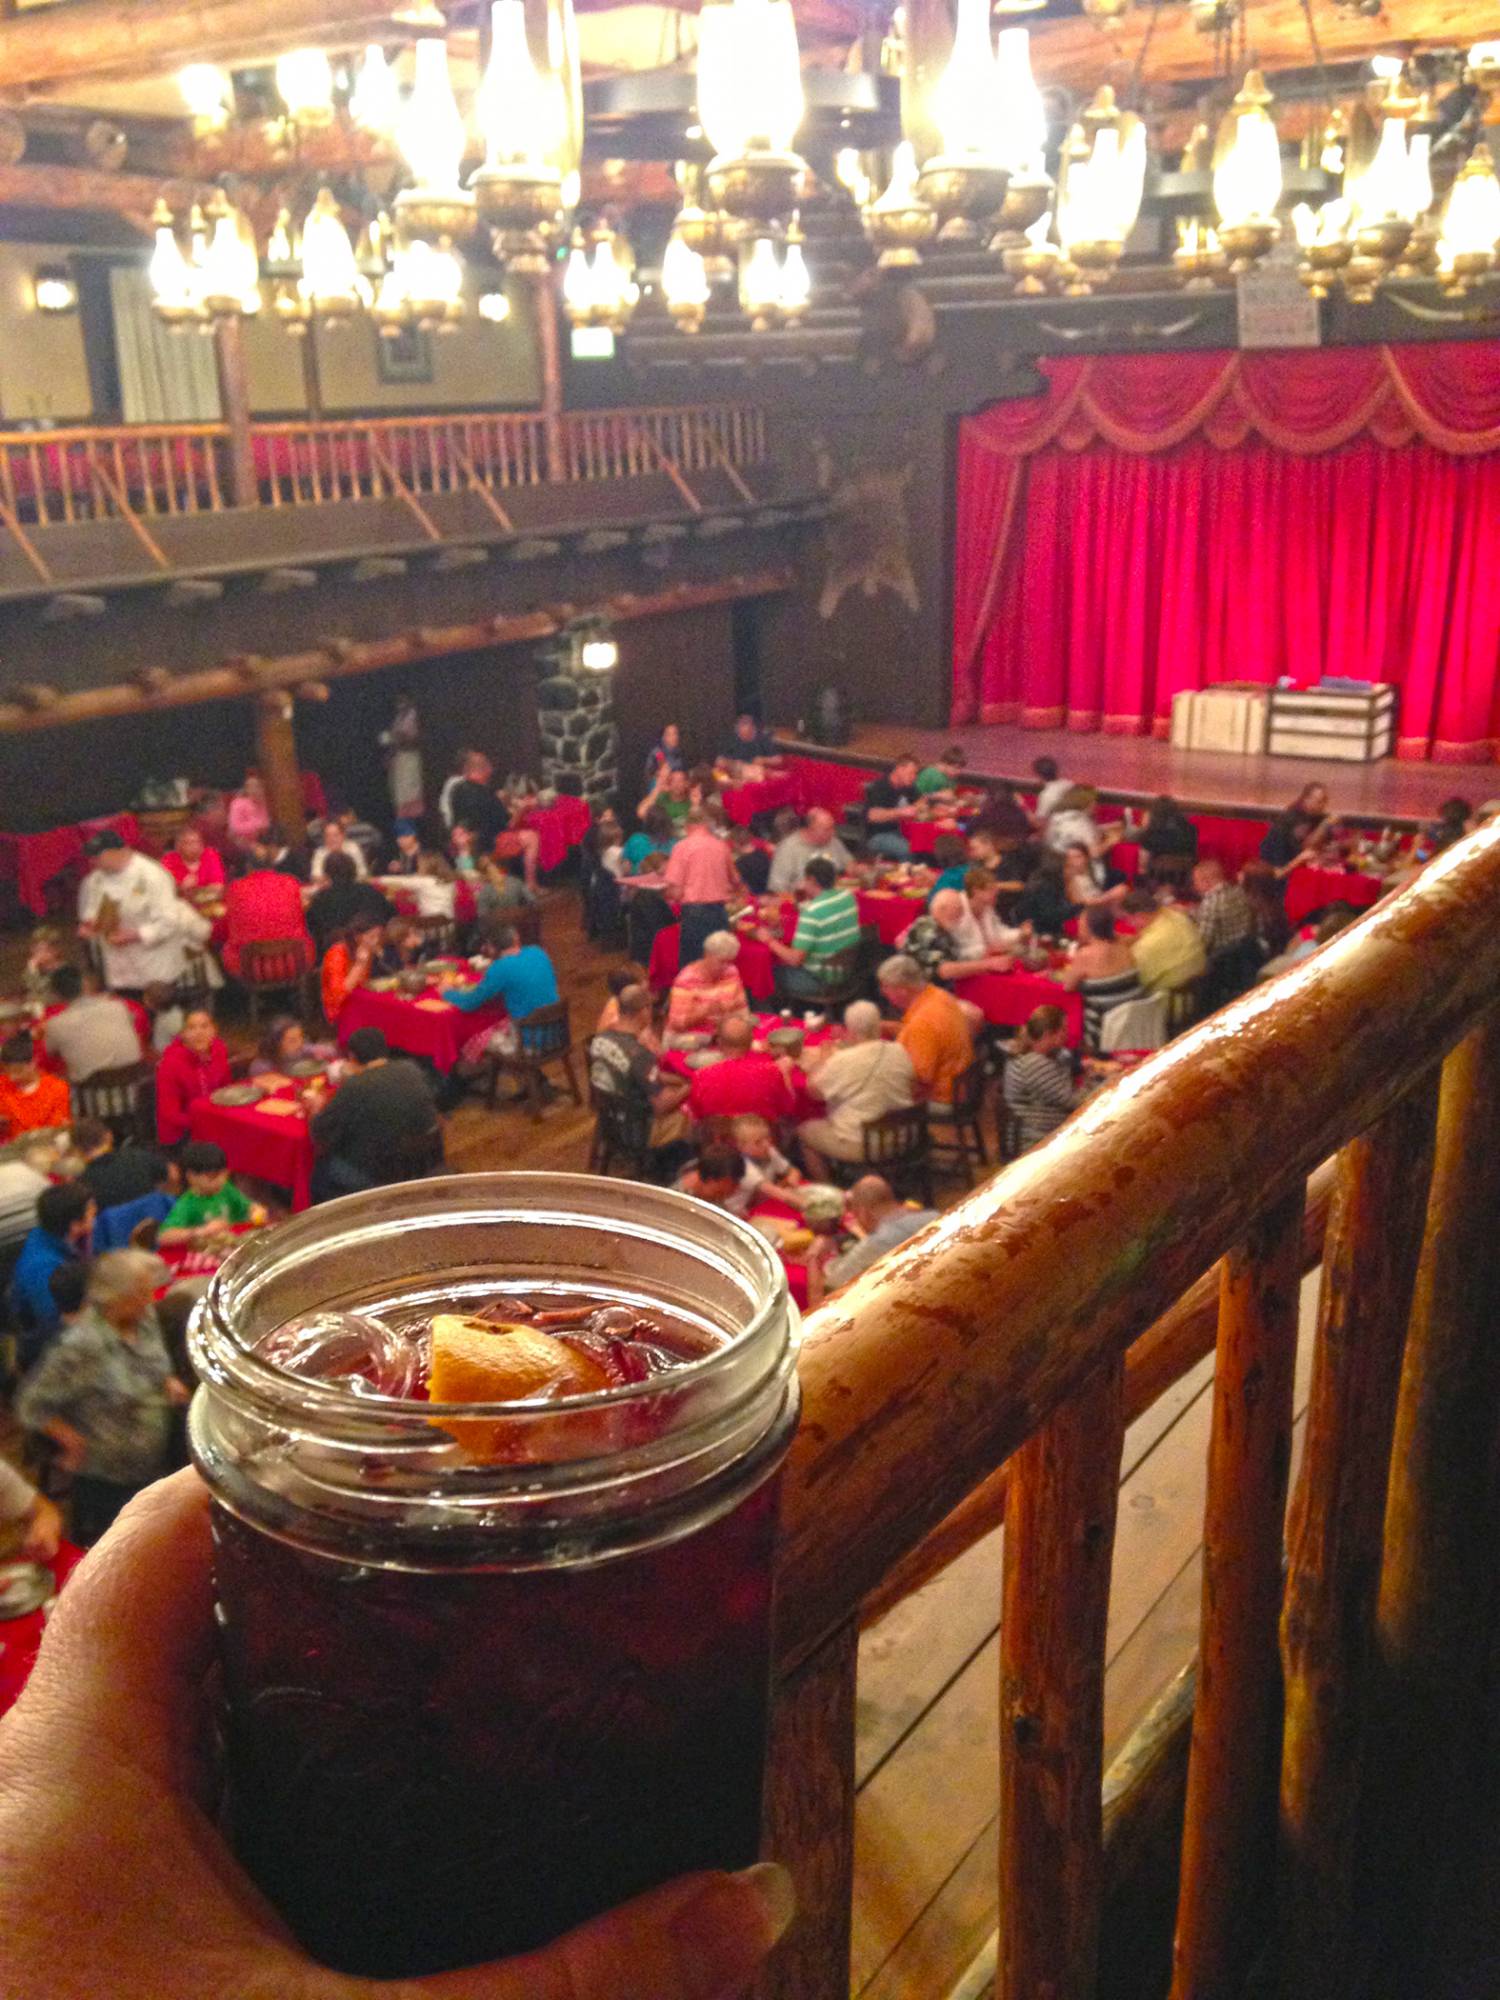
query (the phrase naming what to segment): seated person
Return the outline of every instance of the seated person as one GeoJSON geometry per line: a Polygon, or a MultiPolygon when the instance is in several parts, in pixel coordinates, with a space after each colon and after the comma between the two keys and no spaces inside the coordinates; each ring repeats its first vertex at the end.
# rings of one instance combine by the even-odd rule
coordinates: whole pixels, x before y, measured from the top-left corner
{"type": "Polygon", "coordinates": [[[671,986],[666,1026],[667,1046],[674,1046],[678,1037],[706,1031],[712,1033],[729,1016],[744,1013],[749,1003],[736,963],[740,948],[737,936],[728,930],[715,930],[704,941],[702,957],[680,969],[671,986]]]}
{"type": "Polygon", "coordinates": [[[732,772],[741,775],[751,766],[762,766],[778,758],[777,746],[770,732],[750,713],[742,713],[737,718],[732,731],[721,749],[719,761],[732,772]]]}
{"type": "Polygon", "coordinates": [[[742,1114],[732,1121],[731,1136],[745,1163],[745,1181],[750,1190],[746,1213],[764,1191],[796,1205],[803,1177],[776,1146],[774,1130],[769,1121],[755,1114],[742,1114]]]}
{"type": "MultiPolygon", "coordinates": [[[[648,986],[648,971],[644,966],[632,961],[612,969],[606,976],[606,985],[610,996],[602,1008],[594,1030],[595,1034],[604,1033],[619,1027],[619,997],[629,986],[648,986]]],[[[653,1031],[650,1045],[655,1049],[660,1049],[653,1031]]]]}
{"type": "Polygon", "coordinates": [[[86,1260],[98,1210],[90,1187],[80,1180],[46,1187],[36,1200],[35,1223],[23,1242],[11,1276],[7,1303],[19,1331],[19,1358],[23,1368],[30,1366],[60,1325],[60,1314],[50,1287],[51,1275],[61,1265],[86,1260]]]}
{"type": "Polygon", "coordinates": [[[353,857],[345,852],[330,854],[325,861],[322,886],[307,904],[306,923],[320,955],[325,954],[333,943],[353,925],[383,925],[393,913],[393,905],[372,882],[359,880],[353,857]]]}
{"type": "Polygon", "coordinates": [[[1027,841],[1032,833],[1031,819],[1017,798],[1014,787],[1005,781],[997,781],[987,785],[984,803],[971,823],[971,834],[984,833],[1000,843],[1002,851],[1027,841]]]}
{"type": "Polygon", "coordinates": [[[272,829],[264,782],[256,771],[246,773],[241,789],[229,801],[226,826],[230,848],[243,855],[249,854],[253,848],[265,842],[272,829]]]}
{"type": "Polygon", "coordinates": [[[449,838],[449,856],[456,879],[474,881],[480,876],[480,849],[477,836],[469,825],[461,823],[452,828],[449,838]]]}
{"type": "Polygon", "coordinates": [[[1259,858],[1283,875],[1299,864],[1314,859],[1332,830],[1332,823],[1328,815],[1328,796],[1325,786],[1314,781],[1305,786],[1288,808],[1273,819],[1259,849],[1259,858]]]}
{"type": "Polygon", "coordinates": [[[742,1155],[734,1146],[712,1141],[701,1148],[694,1163],[676,1182],[678,1190],[742,1216],[748,1213],[755,1183],[747,1183],[746,1164],[742,1155]]]}
{"type": "Polygon", "coordinates": [[[1267,981],[1314,955],[1343,930],[1356,921],[1360,913],[1347,903],[1340,902],[1329,906],[1315,926],[1305,927],[1281,954],[1267,962],[1257,976],[1257,983],[1267,981]]]}
{"type": "Polygon", "coordinates": [[[815,858],[832,861],[838,874],[852,867],[851,853],[838,837],[834,815],[824,808],[813,808],[800,828],[795,827],[778,839],[770,859],[767,885],[769,894],[793,895],[805,876],[808,863],[815,858]]]}
{"type": "Polygon", "coordinates": [[[1011,926],[1002,921],[997,910],[1002,885],[994,873],[986,868],[971,866],[964,875],[963,888],[968,917],[957,929],[962,955],[966,957],[973,951],[978,955],[999,957],[1024,951],[1032,940],[1027,925],[1011,926]]]}
{"type": "Polygon", "coordinates": [[[791,945],[784,943],[779,935],[762,924],[752,933],[766,944],[779,964],[776,979],[778,992],[788,999],[817,1000],[839,977],[838,957],[859,947],[860,925],[857,899],[849,889],[839,887],[837,870],[832,860],[816,858],[807,864],[802,885],[803,899],[791,945]]]}
{"type": "Polygon", "coordinates": [[[1192,878],[1193,888],[1199,899],[1194,918],[1209,962],[1242,949],[1256,939],[1258,932],[1256,911],[1250,897],[1243,888],[1228,881],[1222,863],[1210,856],[1196,863],[1192,878]]]}
{"type": "Polygon", "coordinates": [[[625,834],[619,818],[613,808],[605,808],[594,822],[591,845],[599,867],[618,879],[628,871],[624,854],[625,834]]]}
{"type": "MultiPolygon", "coordinates": [[[[39,1065],[32,1035],[24,1030],[9,1036],[0,1047],[0,1143],[14,1139],[25,1133],[63,1126],[69,1122],[70,1098],[68,1083],[61,1077],[44,1072],[39,1065]]],[[[139,1060],[139,1045],[136,1041],[136,1056],[131,1060],[139,1060]]]]}
{"type": "Polygon", "coordinates": [[[312,1191],[314,1203],[411,1178],[442,1161],[442,1131],[428,1081],[417,1064],[405,1058],[392,1059],[385,1036],[375,1027],[361,1027],[351,1034],[344,1052],[348,1073],[337,1092],[311,1117],[309,1132],[316,1154],[312,1191]]]}
{"type": "Polygon", "coordinates": [[[927,913],[910,925],[901,940],[901,949],[916,960],[929,978],[945,984],[984,972],[1005,973],[1013,968],[1013,950],[991,951],[961,889],[943,889],[934,894],[927,913]]]}
{"type": "Polygon", "coordinates": [[[664,811],[654,807],[650,812],[642,813],[642,826],[626,838],[622,847],[622,857],[627,875],[659,873],[678,836],[678,831],[664,811]]]}
{"type": "Polygon", "coordinates": [[[320,844],[313,850],[309,868],[309,879],[314,883],[324,882],[328,862],[335,855],[347,855],[358,880],[365,880],[369,871],[364,852],[358,843],[348,838],[343,824],[338,818],[330,818],[325,823],[320,844]]]}
{"type": "Polygon", "coordinates": [[[918,760],[908,752],[897,758],[887,775],[876,779],[865,789],[865,808],[869,847],[877,854],[897,860],[910,859],[910,845],[899,830],[899,819],[912,815],[918,802],[917,788],[918,760]]]}
{"type": "Polygon", "coordinates": [[[54,1503],[38,1492],[22,1474],[6,1460],[0,1459],[0,1529],[13,1558],[25,1562],[47,1564],[56,1556],[62,1540],[62,1517],[54,1503]]]}
{"type": "Polygon", "coordinates": [[[896,1040],[909,1056],[916,1081],[918,1101],[925,1101],[936,1115],[950,1114],[954,1082],[973,1062],[974,1050],[969,1013],[953,995],[929,980],[917,962],[907,954],[899,953],[883,961],[876,974],[883,997],[902,1017],[896,1040]]]}
{"type": "Polygon", "coordinates": [[[748,1015],[737,1015],[721,1023],[715,1045],[723,1060],[694,1072],[688,1097],[689,1111],[696,1120],[756,1115],[775,1126],[795,1115],[797,1099],[793,1081],[797,1067],[787,1055],[779,1058],[754,1047],[755,1024],[748,1015]]]}
{"type": "Polygon", "coordinates": [[[182,894],[223,886],[226,879],[222,856],[207,844],[196,825],[189,823],[179,829],[171,849],[162,858],[162,863],[182,894]]]}
{"type": "Polygon", "coordinates": [[[1062,853],[1071,845],[1081,845],[1091,857],[1103,852],[1108,843],[1092,815],[1099,799],[1097,793],[1091,786],[1074,785],[1069,788],[1058,805],[1047,817],[1046,840],[1049,846],[1062,853]]]}
{"type": "Polygon", "coordinates": [[[230,1180],[226,1154],[216,1143],[199,1141],[186,1143],[179,1155],[179,1166],[188,1186],[179,1194],[160,1227],[159,1245],[198,1246],[233,1232],[237,1228],[263,1226],[268,1219],[266,1209],[254,1203],[230,1180]]]}
{"type": "Polygon", "coordinates": [[[1087,843],[1072,840],[1063,850],[1063,888],[1069,902],[1083,908],[1101,904],[1116,904],[1123,898],[1129,886],[1122,874],[1111,867],[1087,843]]]}
{"type": "Polygon", "coordinates": [[[617,1026],[595,1034],[589,1045],[590,1085],[596,1102],[607,1097],[629,1123],[637,1123],[658,1166],[684,1145],[689,1126],[682,1106],[690,1088],[686,1080],[661,1076],[655,1051],[648,1041],[651,1022],[651,997],[645,983],[624,988],[617,997],[617,1026]]]}
{"type": "Polygon", "coordinates": [[[1198,852],[1198,830],[1172,797],[1163,794],[1154,800],[1138,836],[1138,843],[1150,866],[1150,872],[1155,873],[1155,863],[1164,862],[1177,865],[1195,862],[1198,852]]]}
{"type": "Polygon", "coordinates": [[[1079,992],[1084,1004],[1084,1043],[1089,1054],[1098,1055],[1104,1018],[1115,1008],[1144,998],[1144,990],[1128,940],[1116,934],[1116,916],[1111,908],[1095,905],[1084,910],[1081,923],[1080,941],[1065,968],[1053,975],[1065,990],[1079,992]]]}
{"type": "Polygon", "coordinates": [[[748,827],[732,825],[727,836],[736,872],[747,891],[757,897],[767,894],[773,857],[755,838],[748,827]]]}
{"type": "Polygon", "coordinates": [[[157,1137],[163,1147],[174,1147],[190,1136],[190,1107],[233,1081],[227,1048],[218,1035],[212,1013],[207,1007],[195,1007],[186,1012],[180,1032],[161,1055],[156,1074],[157,1137]]]}
{"type": "Polygon", "coordinates": [[[489,1055],[509,1057],[518,1053],[525,1044],[525,1030],[519,1025],[533,1012],[559,1003],[560,995],[555,969],[547,952],[539,945],[523,944],[513,926],[502,924],[488,931],[486,942],[495,955],[478,982],[472,986],[447,984],[439,988],[440,996],[464,1014],[503,1003],[508,1019],[480,1030],[465,1044],[458,1067],[469,1072],[489,1055]]]}
{"type": "Polygon", "coordinates": [[[1003,1086],[1004,1102],[1016,1125],[1017,1151],[1025,1151],[1040,1143],[1070,1117],[1080,1101],[1076,1087],[1073,1063],[1068,1050],[1068,1018],[1062,1007],[1046,1003],[1034,1009],[1018,1035],[1015,1049],[1006,1061],[1003,1086]]]}
{"type": "Polygon", "coordinates": [[[129,1141],[117,1147],[109,1126],[100,1120],[88,1119],[75,1122],[70,1135],[72,1151],[83,1163],[77,1180],[92,1193],[100,1211],[123,1206],[170,1188],[175,1189],[176,1168],[161,1149],[129,1141]]]}
{"type": "Polygon", "coordinates": [[[132,1066],[144,1060],[140,1032],[127,1001],[104,991],[96,974],[65,965],[52,976],[51,991],[61,1010],[47,1017],[42,1032],[44,1045],[61,1063],[71,1084],[81,1083],[98,1072],[132,1066]]]}
{"type": "Polygon", "coordinates": [[[28,999],[44,1003],[50,998],[52,976],[69,963],[62,929],[56,925],[44,924],[36,927],[31,933],[23,976],[23,989],[28,999]]]}
{"type": "Polygon", "coordinates": [[[824,1114],[799,1125],[798,1137],[808,1175],[817,1182],[828,1178],[827,1160],[850,1162],[862,1159],[865,1127],[892,1110],[909,1108],[916,1101],[917,1087],[911,1060],[903,1046],[882,1036],[880,1009],[870,1000],[857,1000],[844,1009],[844,1043],[825,1043],[808,1055],[807,1093],[824,1104],[824,1114]]]}
{"type": "Polygon", "coordinates": [[[670,823],[674,836],[681,833],[693,804],[691,783],[686,772],[679,768],[662,768],[651,789],[637,806],[637,815],[644,825],[653,811],[660,810],[670,823]]]}
{"type": "Polygon", "coordinates": [[[659,738],[648,753],[645,761],[643,782],[649,790],[656,785],[664,772],[672,770],[681,771],[684,767],[679,724],[670,722],[663,727],[659,738]]]}
{"type": "Polygon", "coordinates": [[[919,796],[934,806],[950,806],[955,803],[958,784],[965,766],[965,756],[961,746],[953,745],[946,748],[933,763],[919,770],[915,782],[915,788],[919,796]]]}
{"type": "Polygon", "coordinates": [[[1201,934],[1190,913],[1175,902],[1159,904],[1150,889],[1131,890],[1124,899],[1121,910],[1138,924],[1129,948],[1144,988],[1148,993],[1173,992],[1192,984],[1206,971],[1207,960],[1201,934]]]}
{"type": "Polygon", "coordinates": [[[1070,899],[1065,884],[1063,855],[1054,851],[1047,851],[1040,856],[1009,913],[1015,924],[1029,924],[1036,935],[1057,940],[1063,935],[1066,925],[1078,915],[1082,906],[1070,899]]]}
{"type": "Polygon", "coordinates": [[[867,1175],[856,1181],[849,1194],[847,1208],[849,1223],[860,1240],[841,1254],[837,1254],[837,1238],[817,1237],[808,1252],[808,1304],[818,1304],[832,1290],[836,1290],[872,1267],[879,1259],[938,1219],[936,1210],[909,1207],[898,1200],[888,1182],[878,1175],[867,1175]]]}
{"type": "Polygon", "coordinates": [[[414,820],[403,818],[395,821],[393,828],[393,850],[383,872],[388,876],[414,877],[421,871],[424,852],[418,825],[414,820]]]}
{"type": "Polygon", "coordinates": [[[1036,803],[1036,818],[1039,824],[1045,824],[1062,805],[1067,795],[1075,789],[1074,782],[1061,774],[1057,761],[1049,756],[1040,756],[1033,760],[1031,768],[1039,786],[1036,803]]]}
{"type": "Polygon", "coordinates": [[[932,864],[939,872],[933,886],[934,895],[940,890],[961,889],[968,866],[968,843],[960,834],[942,834],[934,841],[931,857],[932,864]]]}
{"type": "Polygon", "coordinates": [[[714,770],[709,764],[699,764],[687,773],[689,808],[708,812],[711,823],[718,824],[726,817],[723,813],[722,798],[714,770]]]}
{"type": "Polygon", "coordinates": [[[309,1042],[303,1024],[293,1016],[284,1014],[273,1018],[266,1027],[248,1071],[250,1078],[271,1074],[287,1074],[289,1065],[307,1059],[330,1063],[336,1059],[337,1051],[332,1042],[309,1042]]]}
{"type": "MultiPolygon", "coordinates": [[[[314,942],[295,875],[282,869],[258,865],[249,872],[227,884],[225,892],[225,941],[220,954],[226,971],[238,979],[242,973],[242,952],[251,944],[298,940],[305,949],[305,965],[310,968],[315,958],[314,942]]],[[[347,918],[341,917],[330,926],[330,936],[347,918]]],[[[348,882],[354,883],[352,862],[348,868],[348,882]]],[[[314,901],[331,894],[326,887],[314,901]]]]}
{"type": "Polygon", "coordinates": [[[388,921],[384,928],[382,944],[377,955],[376,968],[379,975],[386,976],[417,967],[428,954],[429,946],[426,935],[415,920],[399,913],[388,921]]]}
{"type": "Polygon", "coordinates": [[[320,989],[324,1016],[332,1024],[337,1022],[351,994],[379,975],[379,961],[385,940],[385,924],[381,919],[365,917],[351,922],[327,951],[321,968],[320,989]]]}

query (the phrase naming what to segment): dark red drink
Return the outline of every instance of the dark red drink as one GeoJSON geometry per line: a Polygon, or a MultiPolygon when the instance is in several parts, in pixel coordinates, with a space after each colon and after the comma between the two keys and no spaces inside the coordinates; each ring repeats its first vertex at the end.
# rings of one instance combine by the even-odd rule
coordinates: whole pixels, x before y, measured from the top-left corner
{"type": "Polygon", "coordinates": [[[235,1844],[247,1867],[315,1957],[342,1969],[390,1977],[461,1965],[530,1947],[659,1881],[697,1866],[743,1866],[757,1855],[769,1657],[776,1472],[794,1415],[789,1318],[777,1262],[751,1232],[703,1204],[629,1184],[551,1176],[487,1176],[380,1191],[303,1216],[224,1266],[194,1330],[205,1388],[194,1410],[194,1450],[216,1492],[215,1531],[228,1707],[229,1808],[235,1844]],[[578,1400],[484,1405],[505,1462],[476,1464],[421,1396],[420,1331],[435,1310],[473,1311],[499,1284],[546,1306],[579,1291],[655,1315],[663,1334],[634,1379],[578,1400]],[[384,1365],[343,1374],[338,1339],[294,1352],[300,1373],[261,1360],[277,1327],[326,1306],[369,1314],[417,1346],[417,1364],[393,1386],[384,1365]]]}

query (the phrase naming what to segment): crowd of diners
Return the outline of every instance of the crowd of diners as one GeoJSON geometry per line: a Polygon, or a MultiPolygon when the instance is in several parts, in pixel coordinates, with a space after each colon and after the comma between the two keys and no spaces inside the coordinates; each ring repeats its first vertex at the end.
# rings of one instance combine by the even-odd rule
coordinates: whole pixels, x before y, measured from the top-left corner
{"type": "MultiPolygon", "coordinates": [[[[800,1223],[808,1300],[814,1303],[932,1218],[869,1161],[870,1130],[917,1105],[940,1136],[975,1074],[992,1093],[1006,1151],[1040,1144],[1115,1070],[1100,1054],[1109,1015],[1147,996],[1193,990],[1208,1007],[1317,949],[1354,915],[1337,904],[1294,935],[1281,900],[1291,872],[1346,851],[1350,839],[1315,781],[1273,820],[1258,856],[1232,880],[1170,797],[1157,799],[1138,826],[1103,823],[1095,790],[1039,757],[1033,803],[1005,782],[967,790],[957,748],[926,766],[905,755],[867,785],[861,809],[842,822],[823,807],[730,825],[723,788],[775,774],[775,743],[746,715],[711,753],[692,763],[674,724],[653,744],[634,809],[598,813],[583,846],[585,926],[611,954],[607,1002],[586,1033],[588,1078],[600,1122],[638,1135],[628,1167],[754,1219],[769,1210],[800,1223]],[[918,911],[892,949],[870,950],[857,892],[910,860],[903,824],[915,814],[943,818],[918,911]],[[963,992],[967,979],[1018,969],[1056,983],[1015,1032],[997,1033],[963,992]],[[747,936],[766,946],[775,967],[773,1008],[757,1013],[737,965],[747,936]],[[645,963],[656,928],[678,926],[677,973],[655,992],[645,963]],[[1110,860],[1122,833],[1140,848],[1134,884],[1110,860]],[[1070,1033],[1069,994],[1084,1004],[1083,1044],[1070,1033]]],[[[193,1135],[193,1106],[236,1080],[320,1066],[301,1094],[314,1154],[313,1200],[359,1191],[441,1163],[444,1120],[488,1065],[526,1053],[529,1018],[565,997],[553,956],[515,920],[560,891],[541,885],[531,789],[499,786],[488,754],[465,750],[430,813],[416,801],[383,831],[339,810],[320,815],[291,843],[273,829],[256,773],[217,812],[185,823],[160,862],[106,830],[92,837],[74,925],[44,924],[31,938],[22,977],[30,1020],[14,1011],[0,1059],[0,1223],[19,1244],[4,1297],[18,1371],[13,1412],[71,1488],[71,1534],[92,1541],[131,1494],[182,1458],[181,1406],[191,1380],[182,1331],[205,1270],[234,1237],[275,1222],[286,1194],[238,1183],[221,1148],[193,1135]],[[472,891],[460,948],[476,960],[478,980],[438,985],[454,1008],[487,1013],[443,1079],[367,1025],[342,1033],[344,1011],[363,984],[409,971],[455,935],[458,883],[472,891]],[[254,943],[291,941],[304,954],[317,1008],[277,1014],[233,1057],[218,1016],[254,943]],[[71,1103],[79,1085],[146,1064],[154,1085],[154,1130],[121,1137],[71,1103]],[[391,888],[410,888],[411,915],[394,907],[391,888]]],[[[1453,799],[1406,854],[1387,841],[1364,857],[1393,886],[1495,809],[1453,799]]],[[[0,1493],[33,1549],[56,1539],[53,1503],[24,1480],[0,1493]]]]}

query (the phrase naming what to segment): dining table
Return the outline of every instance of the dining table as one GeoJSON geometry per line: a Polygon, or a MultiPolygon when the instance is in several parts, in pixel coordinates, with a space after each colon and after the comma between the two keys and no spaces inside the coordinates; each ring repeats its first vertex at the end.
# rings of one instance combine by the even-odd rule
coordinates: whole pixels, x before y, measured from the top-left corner
{"type": "Polygon", "coordinates": [[[1285,909],[1288,922],[1295,927],[1308,919],[1313,913],[1342,902],[1359,911],[1373,906],[1384,892],[1381,875],[1348,869],[1318,867],[1310,864],[1292,868],[1285,881],[1285,909]]]}
{"type": "Polygon", "coordinates": [[[800,791],[792,774],[777,771],[767,773],[762,777],[724,786],[721,791],[721,802],[728,818],[735,825],[748,826],[756,816],[778,811],[785,807],[796,810],[800,808],[800,791]]]}
{"type": "Polygon", "coordinates": [[[274,1074],[254,1080],[266,1089],[266,1095],[254,1103],[238,1105],[217,1104],[211,1096],[199,1099],[188,1108],[191,1138],[220,1145],[232,1174],[249,1176],[285,1191],[295,1212],[310,1205],[314,1155],[309,1119],[299,1098],[307,1082],[274,1074]]]}
{"type": "Polygon", "coordinates": [[[1061,1006],[1067,1018],[1069,1045],[1076,1046],[1083,1040],[1083,1006],[1080,994],[1068,991],[1043,973],[1018,969],[1003,973],[985,972],[951,982],[951,989],[957,997],[978,1007],[990,1026],[1019,1029],[1039,1005],[1061,1006]]]}
{"type": "MultiPolygon", "coordinates": [[[[456,1065],[467,1042],[482,1029],[493,1028],[507,1019],[506,1007],[499,1002],[466,1012],[442,998],[435,981],[415,995],[361,985],[348,995],[339,1013],[336,1029],[339,1046],[346,1046],[351,1035],[362,1026],[380,1028],[391,1048],[428,1061],[440,1074],[447,1075],[456,1065]]],[[[470,984],[476,975],[467,973],[470,984]]]]}
{"type": "Polygon", "coordinates": [[[17,1618],[0,1621],[0,1716],[4,1715],[18,1699],[33,1668],[49,1618],[60,1592],[87,1552],[64,1539],[53,1557],[41,1566],[51,1574],[53,1594],[35,1609],[17,1618]]]}

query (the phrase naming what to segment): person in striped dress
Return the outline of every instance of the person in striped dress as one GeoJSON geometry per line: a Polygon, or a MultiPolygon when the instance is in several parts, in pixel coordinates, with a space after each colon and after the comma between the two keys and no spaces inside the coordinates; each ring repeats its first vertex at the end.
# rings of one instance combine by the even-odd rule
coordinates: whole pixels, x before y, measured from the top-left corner
{"type": "Polygon", "coordinates": [[[1145,992],[1128,942],[1117,935],[1114,910],[1099,903],[1083,910],[1080,943],[1066,967],[1057,976],[1064,989],[1081,993],[1084,1010],[1084,1043],[1088,1054],[1098,1055],[1104,1017],[1116,1007],[1143,998],[1145,992]]]}

